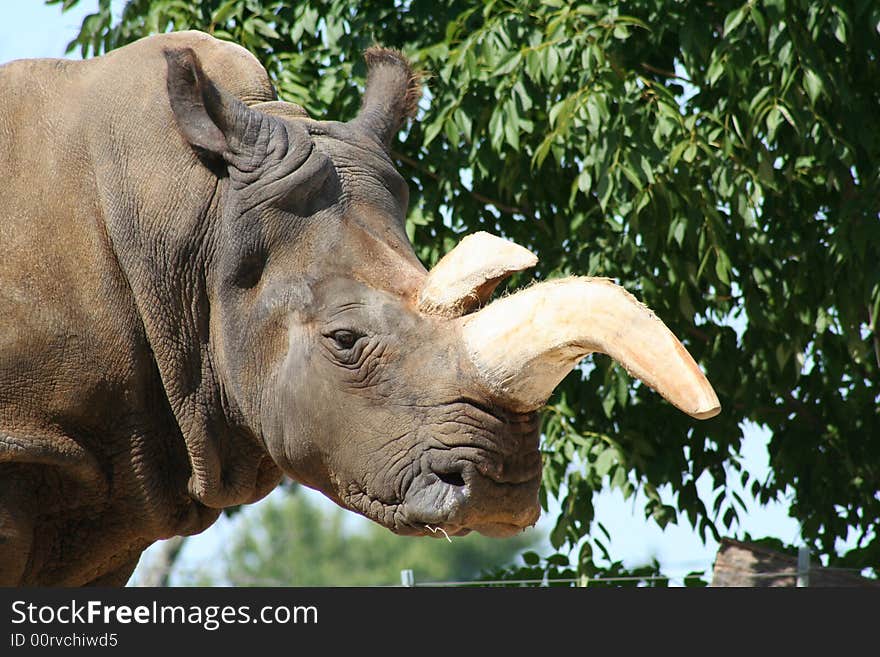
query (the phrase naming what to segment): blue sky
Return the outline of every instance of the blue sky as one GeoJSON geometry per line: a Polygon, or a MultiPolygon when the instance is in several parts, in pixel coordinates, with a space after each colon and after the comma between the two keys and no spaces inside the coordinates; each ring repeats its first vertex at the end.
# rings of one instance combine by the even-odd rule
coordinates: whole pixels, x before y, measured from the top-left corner
{"type": "Polygon", "coordinates": [[[97,0],[81,0],[80,5],[62,14],[58,5],[47,6],[40,0],[2,0],[3,19],[0,23],[0,63],[13,59],[31,57],[58,57],[63,56],[67,44],[77,32],[84,16],[95,11],[98,4],[97,0]]]}
{"type": "MultiPolygon", "coordinates": [[[[672,576],[683,575],[691,571],[710,569],[718,546],[714,541],[705,542],[684,522],[662,530],[652,521],[644,519],[640,512],[640,498],[624,501],[619,491],[605,491],[598,498],[597,519],[603,523],[613,538],[610,548],[613,556],[634,567],[657,557],[666,573],[672,576]]],[[[98,0],[82,0],[76,8],[62,15],[59,6],[44,6],[41,0],[4,0],[3,5],[3,19],[0,23],[0,63],[23,57],[63,57],[66,45],[75,35],[84,16],[96,10],[98,0]]],[[[731,485],[747,502],[747,512],[741,515],[742,525],[731,534],[736,538],[747,532],[756,537],[769,535],[777,537],[788,543],[799,544],[799,528],[797,522],[787,516],[787,504],[783,501],[763,507],[752,500],[750,495],[737,484],[731,485]]],[[[183,568],[192,567],[207,559],[215,557],[232,528],[231,521],[223,520],[202,534],[188,541],[183,556],[183,568]]],[[[767,432],[753,426],[747,428],[742,454],[745,467],[760,480],[768,474],[767,432]]],[[[709,506],[712,498],[706,479],[698,479],[698,491],[709,506]]],[[[553,510],[546,514],[539,527],[546,529],[553,510]]],[[[151,557],[149,550],[142,560],[142,564],[151,557]]],[[[363,520],[352,515],[354,524],[363,520]]]]}

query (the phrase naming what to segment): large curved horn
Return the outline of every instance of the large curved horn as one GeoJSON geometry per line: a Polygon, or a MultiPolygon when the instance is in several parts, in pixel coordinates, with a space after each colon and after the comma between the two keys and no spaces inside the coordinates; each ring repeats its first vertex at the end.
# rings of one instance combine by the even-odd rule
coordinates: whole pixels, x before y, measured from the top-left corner
{"type": "Polygon", "coordinates": [[[461,316],[485,303],[491,296],[498,284],[512,273],[536,266],[538,258],[526,249],[508,240],[497,237],[485,232],[477,232],[465,237],[430,270],[420,293],[418,305],[420,312],[449,318],[461,316]]]}
{"type": "Polygon", "coordinates": [[[579,277],[543,282],[492,303],[481,310],[460,320],[463,338],[469,354],[488,387],[505,402],[521,411],[535,410],[542,405],[565,375],[587,354],[597,352],[608,354],[634,376],[640,379],[681,410],[698,419],[707,419],[720,413],[720,404],[711,385],[681,343],[655,314],[621,287],[607,279],[579,277]]]}

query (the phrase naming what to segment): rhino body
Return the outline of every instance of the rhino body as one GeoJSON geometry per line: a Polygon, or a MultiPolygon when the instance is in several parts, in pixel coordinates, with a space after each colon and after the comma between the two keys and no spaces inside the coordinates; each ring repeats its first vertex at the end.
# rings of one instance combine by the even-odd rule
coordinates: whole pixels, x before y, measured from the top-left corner
{"type": "Polygon", "coordinates": [[[557,382],[586,353],[605,350],[694,417],[710,416],[714,395],[686,352],[650,312],[602,280],[573,279],[485,305],[503,277],[534,264],[532,255],[495,237],[464,243],[428,273],[416,258],[404,230],[408,188],[388,157],[388,145],[419,99],[419,78],[397,51],[375,48],[367,52],[368,79],[360,113],[349,123],[311,120],[299,107],[278,101],[264,68],[245,49],[194,31],[150,37],[89,61],[22,60],[0,67],[0,311],[0,585],[124,585],[145,548],[158,539],[201,532],[227,507],[255,502],[289,476],[398,533],[411,535],[512,534],[536,522],[541,469],[536,412],[557,382]],[[603,301],[586,305],[600,332],[574,331],[580,299],[596,293],[603,301]],[[631,329],[639,339],[619,344],[631,329]]]}
{"type": "Polygon", "coordinates": [[[263,68],[244,49],[197,34],[172,34],[86,61],[20,60],[0,68],[0,162],[6,178],[0,196],[0,582],[50,585],[121,584],[127,581],[143,549],[159,538],[199,532],[211,524],[225,505],[258,500],[277,484],[281,473],[255,439],[226,418],[211,345],[207,270],[215,239],[211,217],[218,200],[218,179],[177,135],[167,98],[164,47],[189,46],[198,53],[206,73],[248,102],[271,101],[275,95],[263,68]],[[192,471],[199,472],[203,489],[189,489],[192,471]]]}

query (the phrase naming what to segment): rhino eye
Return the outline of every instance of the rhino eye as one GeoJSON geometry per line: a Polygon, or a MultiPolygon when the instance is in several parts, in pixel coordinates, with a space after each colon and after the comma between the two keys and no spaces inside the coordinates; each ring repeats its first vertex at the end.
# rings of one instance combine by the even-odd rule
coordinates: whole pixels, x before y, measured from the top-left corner
{"type": "Polygon", "coordinates": [[[343,329],[332,332],[330,336],[341,350],[350,350],[363,335],[351,330],[343,329]]]}
{"type": "Polygon", "coordinates": [[[243,258],[239,264],[233,276],[233,283],[238,287],[244,289],[249,289],[254,287],[259,283],[266,265],[266,254],[261,251],[249,254],[243,258]]]}

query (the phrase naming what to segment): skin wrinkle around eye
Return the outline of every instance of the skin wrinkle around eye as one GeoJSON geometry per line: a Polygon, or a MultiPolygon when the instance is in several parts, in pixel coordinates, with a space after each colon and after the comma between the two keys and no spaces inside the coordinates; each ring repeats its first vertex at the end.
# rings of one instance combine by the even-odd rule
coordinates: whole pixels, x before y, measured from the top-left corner
{"type": "Polygon", "coordinates": [[[381,338],[377,338],[363,350],[364,352],[358,378],[351,380],[349,384],[361,388],[373,386],[386,381],[380,377],[384,369],[384,365],[383,356],[385,355],[387,347],[385,340],[381,338]]]}
{"type": "Polygon", "coordinates": [[[351,348],[345,349],[338,345],[332,335],[325,335],[322,343],[325,353],[329,355],[333,364],[350,372],[359,372],[362,368],[366,360],[375,347],[371,347],[372,340],[367,336],[361,336],[351,348]]]}
{"type": "Polygon", "coordinates": [[[354,301],[341,304],[339,307],[329,313],[330,321],[338,317],[338,316],[347,312],[361,308],[362,308],[366,305],[360,301],[354,301]]]}

